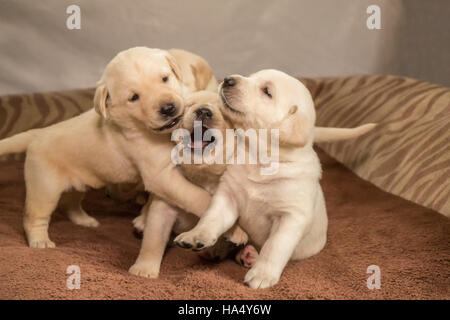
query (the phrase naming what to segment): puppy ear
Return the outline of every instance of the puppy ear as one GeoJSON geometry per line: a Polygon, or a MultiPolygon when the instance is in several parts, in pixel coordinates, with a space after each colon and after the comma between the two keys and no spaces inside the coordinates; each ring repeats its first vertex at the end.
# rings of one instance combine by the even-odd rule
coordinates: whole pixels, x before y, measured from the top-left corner
{"type": "Polygon", "coordinates": [[[99,113],[103,118],[107,118],[107,109],[106,111],[107,105],[108,93],[107,91],[106,84],[102,82],[98,82],[100,83],[97,83],[97,86],[94,97],[94,107],[97,113],[99,113]]]}
{"type": "Polygon", "coordinates": [[[181,82],[183,81],[181,71],[179,66],[175,59],[172,55],[168,53],[165,57],[172,71],[178,80],[181,82]]]}
{"type": "Polygon", "coordinates": [[[285,118],[281,123],[279,131],[280,145],[285,145],[293,147],[302,147],[307,145],[310,128],[310,124],[308,120],[305,115],[301,114],[299,110],[297,105],[293,105],[289,110],[288,114],[285,118]]]}
{"type": "Polygon", "coordinates": [[[201,90],[205,90],[209,83],[212,77],[214,77],[212,70],[206,61],[202,59],[197,59],[194,64],[190,65],[192,73],[193,73],[195,81],[195,86],[198,91],[201,90]]]}

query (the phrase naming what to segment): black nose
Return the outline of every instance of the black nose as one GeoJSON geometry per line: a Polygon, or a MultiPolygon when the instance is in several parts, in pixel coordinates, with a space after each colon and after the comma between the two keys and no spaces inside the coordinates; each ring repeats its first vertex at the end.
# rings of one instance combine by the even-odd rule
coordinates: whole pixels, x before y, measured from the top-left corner
{"type": "Polygon", "coordinates": [[[236,83],[236,82],[235,78],[231,77],[227,77],[224,79],[224,83],[223,86],[226,87],[233,87],[236,83]]]}
{"type": "Polygon", "coordinates": [[[203,107],[201,108],[196,110],[195,113],[197,117],[197,118],[202,120],[211,119],[213,116],[213,114],[211,110],[207,108],[203,107]]]}
{"type": "Polygon", "coordinates": [[[166,104],[161,106],[160,109],[160,113],[165,116],[171,116],[175,114],[176,110],[176,108],[174,104],[172,103],[168,103],[166,104]]]}

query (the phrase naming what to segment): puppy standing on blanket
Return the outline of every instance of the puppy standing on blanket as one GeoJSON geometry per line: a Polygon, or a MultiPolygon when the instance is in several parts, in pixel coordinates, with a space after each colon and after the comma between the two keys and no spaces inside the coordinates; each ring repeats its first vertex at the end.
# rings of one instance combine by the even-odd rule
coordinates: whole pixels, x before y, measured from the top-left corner
{"type": "Polygon", "coordinates": [[[208,206],[211,197],[208,192],[186,180],[170,160],[170,154],[173,147],[169,134],[175,128],[182,117],[184,106],[182,94],[184,90],[181,80],[181,72],[173,56],[165,50],[136,47],[119,53],[107,66],[97,86],[94,99],[94,108],[76,117],[42,129],[31,130],[0,141],[0,154],[28,151],[25,163],[26,199],[24,221],[24,227],[30,248],[47,248],[56,246],[48,237],[48,226],[52,212],[58,205],[74,223],[93,227],[99,223],[82,210],[80,203],[88,187],[99,188],[108,184],[138,182],[142,179],[146,189],[182,208],[200,216],[208,206]]]}
{"type": "Polygon", "coordinates": [[[284,268],[288,261],[308,258],[320,252],[326,243],[327,217],[323,194],[319,182],[321,175],[321,168],[319,160],[313,149],[315,114],[314,104],[311,95],[305,86],[296,79],[276,70],[263,70],[248,77],[232,76],[225,79],[220,88],[224,114],[231,122],[234,128],[253,129],[279,129],[279,169],[274,175],[261,175],[261,165],[229,165],[222,178],[210,206],[194,229],[178,236],[175,241],[178,245],[196,250],[212,246],[221,234],[230,228],[239,218],[239,223],[260,250],[260,254],[245,277],[245,281],[251,288],[267,288],[277,283],[284,268]]]}

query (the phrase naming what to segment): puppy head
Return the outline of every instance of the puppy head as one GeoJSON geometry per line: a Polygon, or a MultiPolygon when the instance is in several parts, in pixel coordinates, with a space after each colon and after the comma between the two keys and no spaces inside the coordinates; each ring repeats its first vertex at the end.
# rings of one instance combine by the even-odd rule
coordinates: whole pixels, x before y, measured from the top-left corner
{"type": "Polygon", "coordinates": [[[254,128],[279,129],[280,137],[280,145],[295,147],[304,147],[308,142],[312,143],[315,118],[315,112],[313,100],[307,88],[298,80],[280,71],[274,70],[262,70],[248,77],[234,75],[226,78],[219,87],[219,91],[223,104],[223,111],[225,116],[230,119],[234,128],[241,128],[245,129],[254,128]]]}
{"type": "Polygon", "coordinates": [[[121,52],[109,62],[98,84],[94,98],[94,108],[101,116],[114,122],[122,128],[151,131],[157,133],[166,133],[172,131],[181,119],[184,109],[182,97],[181,77],[179,69],[174,59],[164,50],[136,47],[121,52]]]}
{"type": "Polygon", "coordinates": [[[220,173],[224,170],[224,166],[217,164],[212,161],[208,165],[208,159],[205,159],[205,156],[211,160],[215,157],[215,146],[222,146],[223,155],[225,151],[225,141],[226,133],[226,129],[230,127],[229,123],[224,119],[221,110],[222,103],[218,94],[208,91],[198,91],[187,96],[185,101],[186,109],[180,126],[190,132],[190,144],[189,146],[192,158],[194,154],[194,148],[201,148],[202,154],[206,154],[203,158],[202,164],[182,165],[192,170],[202,170],[208,173],[220,173]],[[206,137],[204,133],[210,129],[211,137],[206,137]],[[220,131],[220,135],[215,135],[214,130],[220,131]],[[207,147],[210,152],[204,152],[207,147]]]}

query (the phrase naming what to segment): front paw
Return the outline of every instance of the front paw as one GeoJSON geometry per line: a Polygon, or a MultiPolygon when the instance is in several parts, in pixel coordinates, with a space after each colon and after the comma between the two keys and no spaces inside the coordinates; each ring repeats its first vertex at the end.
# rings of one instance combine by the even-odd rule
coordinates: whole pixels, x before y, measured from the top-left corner
{"type": "Polygon", "coordinates": [[[183,233],[177,236],[174,240],[175,244],[183,248],[187,249],[191,249],[195,251],[199,251],[212,246],[216,243],[217,240],[218,239],[211,235],[207,232],[197,231],[195,229],[188,232],[183,233]]]}
{"type": "Polygon", "coordinates": [[[56,246],[54,242],[47,238],[48,239],[39,239],[29,240],[29,247],[32,248],[55,248],[56,246]]]}
{"type": "Polygon", "coordinates": [[[226,240],[231,242],[237,246],[243,245],[247,244],[248,240],[248,236],[247,233],[238,226],[235,226],[237,227],[231,229],[224,234],[224,237],[226,240]]]}
{"type": "Polygon", "coordinates": [[[259,264],[255,263],[255,264],[247,273],[245,277],[244,282],[250,287],[254,289],[261,289],[270,287],[276,284],[279,280],[279,275],[271,269],[270,265],[264,264],[259,264]]]}
{"type": "Polygon", "coordinates": [[[129,272],[131,274],[138,276],[149,278],[158,278],[159,272],[159,266],[157,263],[156,265],[151,263],[140,263],[138,262],[134,264],[134,265],[130,267],[129,272]]]}

